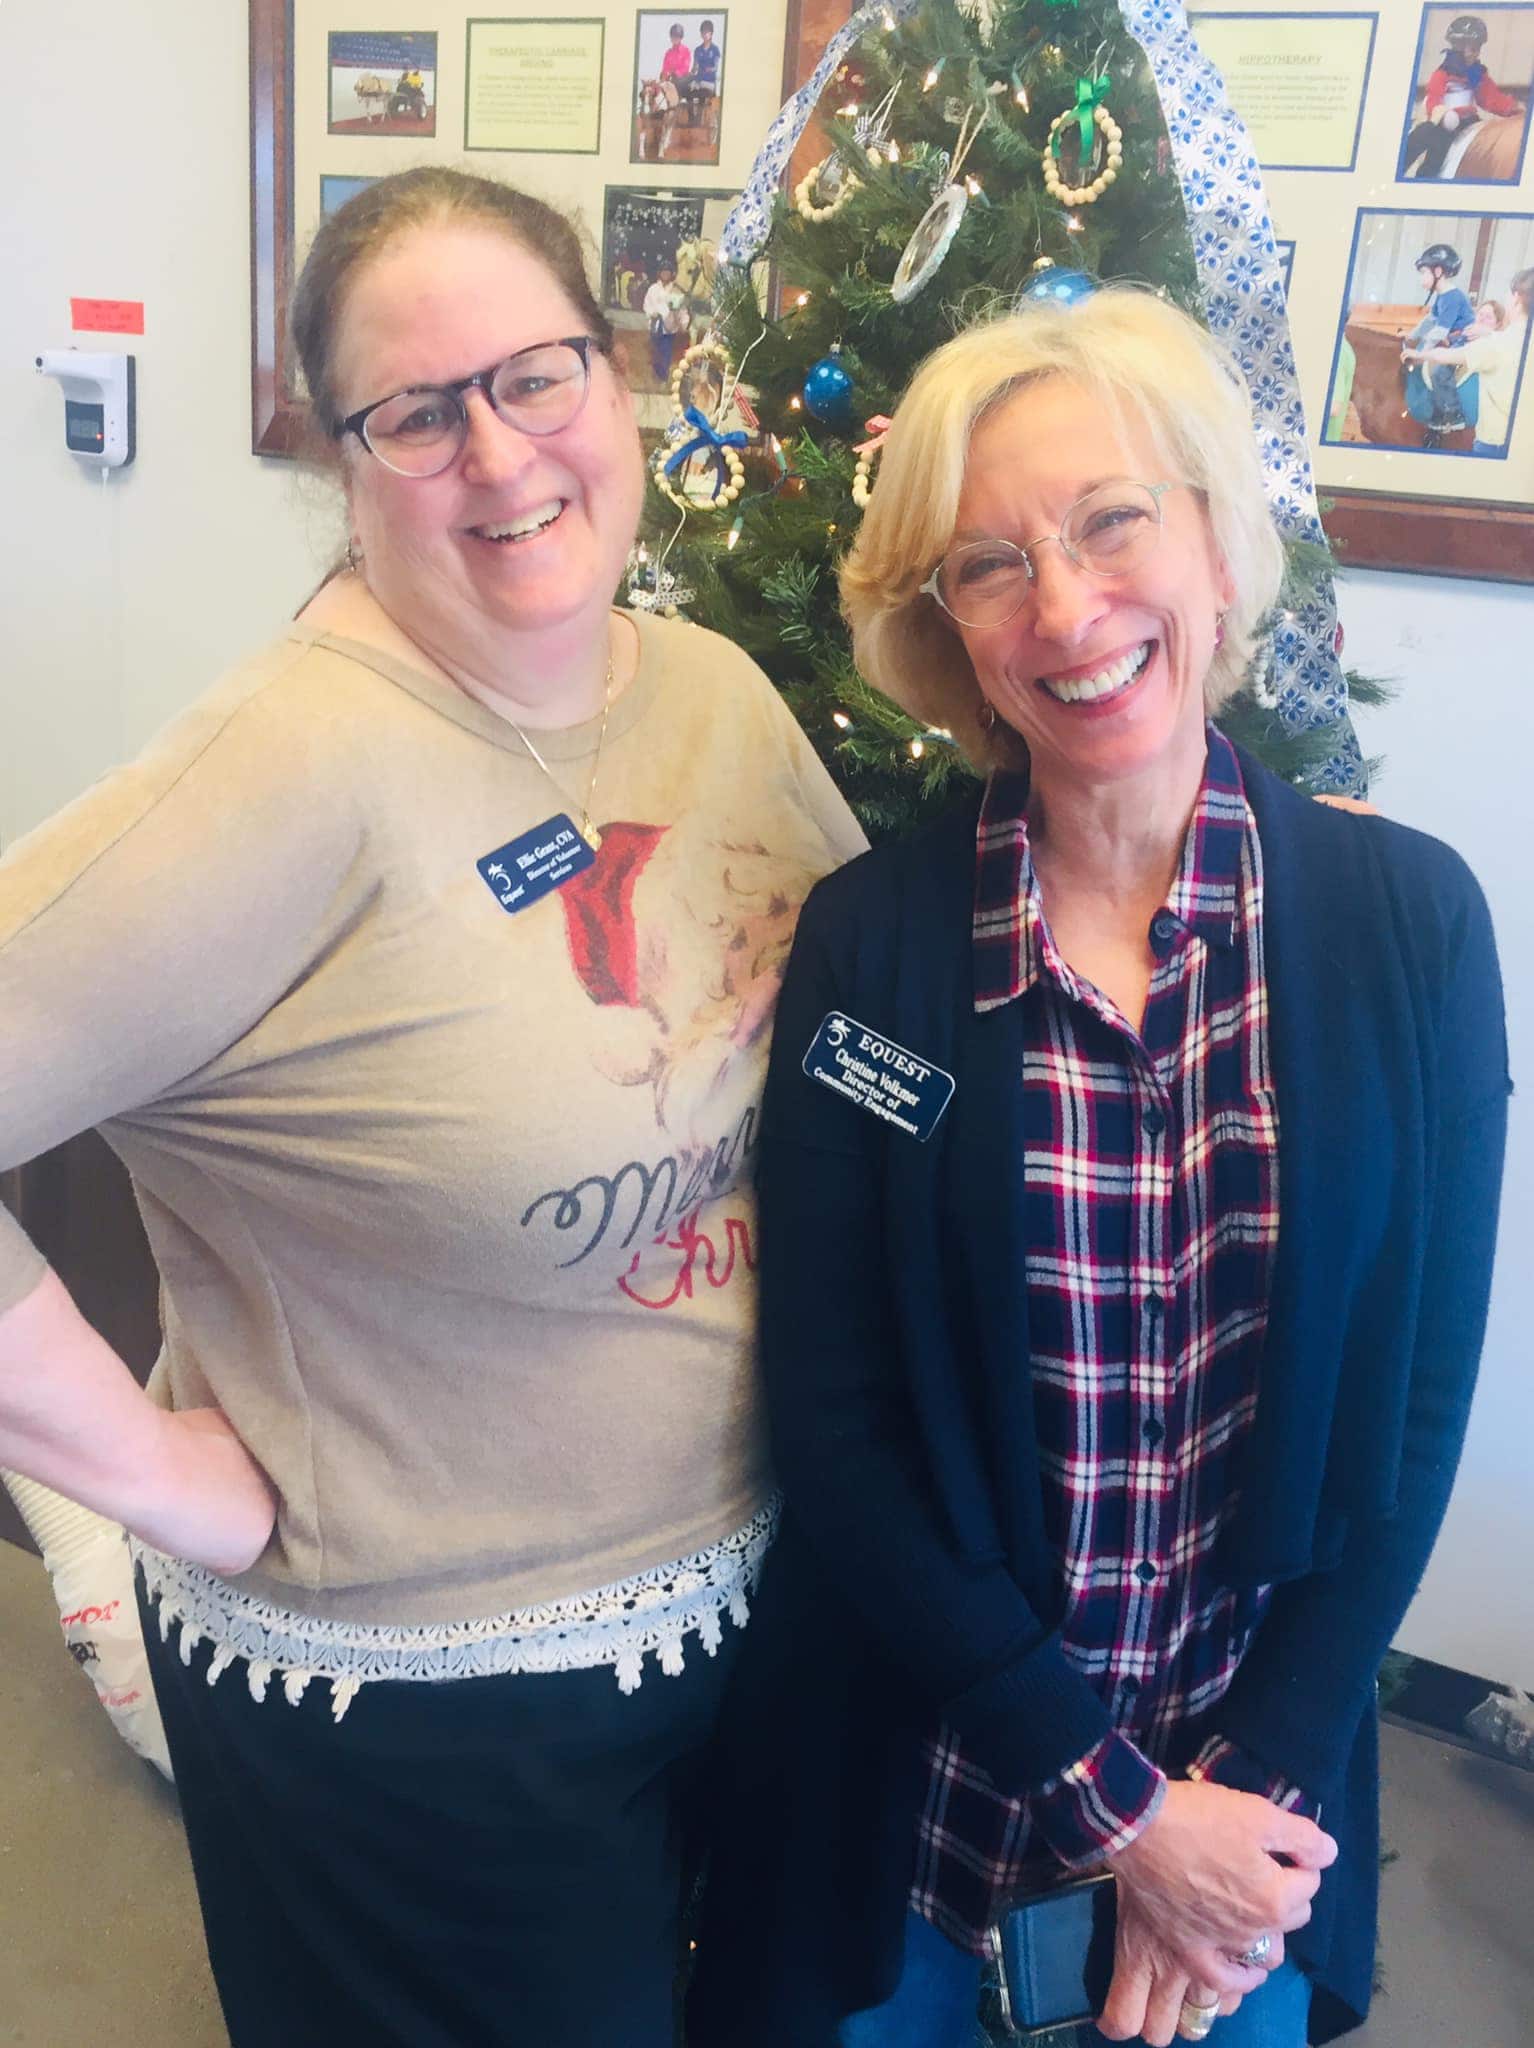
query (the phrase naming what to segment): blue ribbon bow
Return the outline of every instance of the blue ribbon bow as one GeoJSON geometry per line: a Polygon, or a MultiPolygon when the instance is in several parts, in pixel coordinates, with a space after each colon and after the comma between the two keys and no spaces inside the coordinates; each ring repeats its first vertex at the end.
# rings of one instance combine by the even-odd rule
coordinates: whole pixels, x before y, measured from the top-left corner
{"type": "Polygon", "coordinates": [[[695,406],[685,408],[684,419],[695,431],[694,438],[677,449],[664,465],[664,474],[669,478],[695,453],[708,450],[716,464],[713,495],[717,499],[728,472],[722,451],[727,447],[746,448],[750,437],[742,430],[722,435],[709,419],[695,406]]]}

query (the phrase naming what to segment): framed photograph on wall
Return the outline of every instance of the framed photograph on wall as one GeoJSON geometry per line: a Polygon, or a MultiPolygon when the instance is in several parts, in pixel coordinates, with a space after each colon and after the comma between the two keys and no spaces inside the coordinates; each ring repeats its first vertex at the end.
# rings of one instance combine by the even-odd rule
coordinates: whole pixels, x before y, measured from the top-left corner
{"type": "MultiPolygon", "coordinates": [[[[630,388],[640,397],[669,395],[673,367],[709,324],[718,236],[738,194],[732,191],[665,191],[627,186],[607,187],[603,218],[601,290],[603,306],[624,338],[630,388]]],[[[669,402],[662,408],[640,403],[641,424],[660,425],[670,414],[669,402]]]]}
{"type": "Polygon", "coordinates": [[[334,31],[328,37],[328,133],[352,136],[434,138],[436,133],[437,34],[433,33],[334,31]]]}
{"type": "Polygon", "coordinates": [[[684,11],[641,9],[637,11],[630,160],[635,163],[716,165],[719,161],[728,23],[727,10],[684,11]]]}
{"type": "Polygon", "coordinates": [[[1365,450],[1429,451],[1441,458],[1449,496],[1465,488],[1459,459],[1507,461],[1517,417],[1534,299],[1534,215],[1423,214],[1392,208],[1360,210],[1357,218],[1321,436],[1322,444],[1365,450]]]}
{"type": "Polygon", "coordinates": [[[1534,77],[1534,4],[1519,0],[1514,4],[1488,4],[1475,13],[1444,5],[1424,7],[1396,177],[1420,184],[1518,184],[1525,162],[1530,84],[1534,77]]]}
{"type": "Polygon", "coordinates": [[[375,182],[373,177],[330,174],[322,174],[320,180],[320,218],[324,220],[359,192],[375,182]]]}

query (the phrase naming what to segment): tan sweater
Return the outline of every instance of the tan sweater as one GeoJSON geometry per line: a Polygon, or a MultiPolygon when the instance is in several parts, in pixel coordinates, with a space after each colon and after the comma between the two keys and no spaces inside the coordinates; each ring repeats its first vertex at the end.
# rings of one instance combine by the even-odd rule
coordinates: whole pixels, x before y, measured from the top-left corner
{"type": "MultiPolygon", "coordinates": [[[[752,1354],[754,1211],[749,1172],[772,1000],[799,905],[814,880],[862,847],[857,826],[772,688],[748,659],[700,627],[640,617],[640,671],[612,710],[595,810],[605,841],[595,868],[524,911],[508,915],[475,863],[585,795],[597,723],[537,738],[569,801],[549,785],[505,722],[464,694],[359,645],[294,631],[172,724],[135,764],[99,784],[0,861],[0,1166],[18,1163],[97,1123],[131,1170],[164,1283],[165,1347],[151,1389],[176,1408],[216,1401],[275,1482],[281,1501],[276,1538],[243,1591],[337,1621],[427,1623],[491,1614],[594,1587],[706,1546],[748,1520],[767,1490],[752,1354]]],[[[0,1309],[26,1295],[43,1271],[36,1249],[0,1211],[0,1309]]]]}

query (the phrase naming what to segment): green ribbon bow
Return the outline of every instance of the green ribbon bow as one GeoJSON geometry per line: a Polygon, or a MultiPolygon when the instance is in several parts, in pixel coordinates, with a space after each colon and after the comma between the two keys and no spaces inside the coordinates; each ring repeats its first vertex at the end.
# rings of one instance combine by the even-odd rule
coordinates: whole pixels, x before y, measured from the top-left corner
{"type": "MultiPolygon", "coordinates": [[[[1094,78],[1078,77],[1076,88],[1077,98],[1070,117],[1078,124],[1080,139],[1080,162],[1084,167],[1091,154],[1094,142],[1094,115],[1096,108],[1105,103],[1111,82],[1109,76],[1104,75],[1094,78]]],[[[1061,155],[1063,137],[1069,126],[1069,119],[1054,131],[1053,152],[1057,158],[1061,155]]]]}

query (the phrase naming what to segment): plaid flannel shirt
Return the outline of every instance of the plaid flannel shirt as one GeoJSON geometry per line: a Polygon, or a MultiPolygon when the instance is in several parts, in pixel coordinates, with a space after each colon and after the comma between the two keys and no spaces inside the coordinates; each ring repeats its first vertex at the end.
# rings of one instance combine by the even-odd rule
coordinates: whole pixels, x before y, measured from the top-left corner
{"type": "Polygon", "coordinates": [[[1026,1003],[1023,1065],[1029,1349],[1046,1525],[1062,1588],[1064,1653],[1104,1698],[1116,1729],[1060,1777],[1023,1799],[1002,1793],[945,1726],[932,1739],[911,1903],[958,1944],[979,1952],[1004,1899],[1038,1863],[1084,1867],[1128,1844],[1155,1814],[1169,1771],[1210,1778],[1313,1812],[1301,1793],[1219,1738],[1217,1710],[1268,1602],[1268,1588],[1238,1591],[1219,1583],[1213,1553],[1235,1505],[1233,1468],[1254,1413],[1278,1222],[1277,1115],[1268,1064],[1260,847],[1233,750],[1211,727],[1206,771],[1174,883],[1148,934],[1156,963],[1140,1032],[1059,956],[1044,913],[1025,828],[1026,776],[993,776],[979,817],[974,922],[976,1009],[1026,1003]]]}

